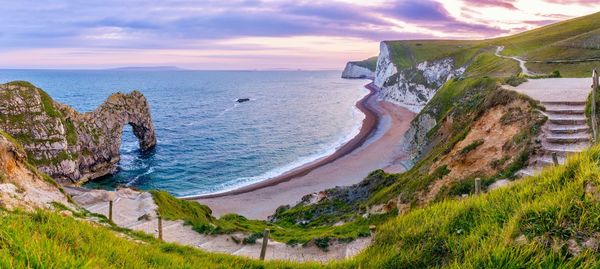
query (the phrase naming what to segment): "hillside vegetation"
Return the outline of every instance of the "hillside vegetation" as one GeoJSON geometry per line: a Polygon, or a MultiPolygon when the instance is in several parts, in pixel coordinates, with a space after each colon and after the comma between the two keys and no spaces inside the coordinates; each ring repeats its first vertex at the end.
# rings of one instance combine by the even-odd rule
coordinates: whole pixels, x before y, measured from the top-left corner
{"type": "Polygon", "coordinates": [[[372,71],[375,71],[378,57],[376,56],[360,61],[351,61],[350,63],[358,66],[366,68],[372,71]]]}
{"type": "Polygon", "coordinates": [[[548,74],[558,69],[563,76],[576,77],[585,77],[590,76],[591,68],[600,64],[600,12],[589,15],[553,24],[511,36],[485,40],[422,40],[400,41],[386,41],[390,49],[394,64],[399,68],[407,68],[424,61],[430,61],[450,57],[454,59],[456,67],[467,66],[466,77],[482,76],[508,77],[519,73],[518,63],[509,59],[500,59],[493,54],[497,46],[504,46],[503,55],[520,57],[529,61],[527,67],[535,73],[548,74]]]}
{"type": "MultiPolygon", "coordinates": [[[[477,196],[460,199],[449,199],[393,218],[379,228],[373,245],[354,259],[327,264],[327,268],[412,268],[435,267],[464,268],[514,268],[531,267],[554,268],[593,267],[599,264],[598,258],[600,219],[600,197],[597,192],[600,185],[600,145],[581,154],[570,158],[565,165],[546,169],[541,175],[515,182],[512,186],[477,196]]],[[[318,268],[317,264],[302,264],[275,262],[261,262],[225,255],[203,252],[192,248],[162,243],[146,237],[133,239],[119,235],[104,227],[43,211],[31,213],[3,211],[0,220],[0,263],[3,268],[35,267],[54,268],[296,268],[318,268]]]]}
{"type": "MultiPolygon", "coordinates": [[[[0,209],[0,268],[333,268],[518,268],[529,267],[552,268],[598,267],[600,254],[600,145],[579,154],[571,156],[564,165],[547,168],[540,175],[511,182],[509,186],[474,196],[474,177],[482,178],[484,192],[497,179],[515,180],[514,173],[524,166],[529,155],[536,147],[535,138],[545,118],[538,103],[517,93],[500,89],[498,84],[520,82],[517,62],[494,56],[496,46],[507,46],[503,53],[536,59],[549,54],[565,57],[595,57],[594,41],[598,32],[599,13],[509,37],[480,41],[390,41],[391,52],[398,68],[452,56],[458,66],[468,66],[463,76],[446,81],[416,119],[432,118],[436,124],[423,138],[425,142],[413,167],[405,173],[390,174],[378,169],[357,185],[326,190],[320,201],[308,194],[298,205],[281,206],[269,221],[251,220],[232,214],[215,219],[208,207],[194,202],[179,200],[164,192],[151,192],[164,219],[182,219],[200,233],[226,233],[241,231],[249,235],[244,241],[250,243],[258,238],[263,229],[270,228],[274,239],[292,245],[314,243],[326,249],[330,240],[351,240],[357,237],[370,235],[370,225],[377,225],[373,244],[353,259],[325,264],[280,262],[264,262],[231,256],[204,252],[194,248],[160,242],[151,236],[116,227],[102,217],[74,210],[70,217],[69,209],[56,203],[51,210],[27,211],[0,209]]],[[[540,63],[528,64],[534,71],[558,69],[562,75],[589,76],[588,63],[540,63]]],[[[375,60],[369,59],[363,63],[369,67],[375,60]]]]}

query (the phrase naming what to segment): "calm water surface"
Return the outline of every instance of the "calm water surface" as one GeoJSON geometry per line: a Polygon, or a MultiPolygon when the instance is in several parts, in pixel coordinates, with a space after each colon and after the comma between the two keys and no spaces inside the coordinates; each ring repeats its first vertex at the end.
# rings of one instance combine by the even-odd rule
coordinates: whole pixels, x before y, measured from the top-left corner
{"type": "Polygon", "coordinates": [[[44,89],[56,100],[74,107],[81,112],[93,110],[115,91],[128,92],[137,88],[148,98],[157,134],[158,144],[155,150],[146,154],[140,153],[136,139],[129,126],[124,132],[118,173],[89,183],[89,187],[110,188],[123,184],[143,189],[164,189],[178,196],[193,195],[227,190],[267,179],[295,167],[331,153],[342,144],[358,133],[364,115],[353,104],[369,92],[362,87],[367,81],[339,79],[340,72],[329,71],[263,72],[181,71],[108,71],[0,70],[0,83],[16,80],[27,80],[44,89]],[[250,102],[240,103],[234,102],[238,98],[251,98],[250,102]]]}

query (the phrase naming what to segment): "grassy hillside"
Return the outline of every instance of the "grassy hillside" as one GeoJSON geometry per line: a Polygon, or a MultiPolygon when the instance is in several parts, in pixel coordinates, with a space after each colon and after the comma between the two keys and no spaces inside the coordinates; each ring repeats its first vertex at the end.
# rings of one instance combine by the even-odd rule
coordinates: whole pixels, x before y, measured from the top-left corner
{"type": "Polygon", "coordinates": [[[367,268],[432,267],[477,268],[520,268],[527,267],[556,268],[595,267],[600,264],[598,248],[600,238],[597,232],[600,227],[600,197],[597,190],[600,185],[600,147],[596,146],[588,151],[570,158],[565,165],[544,170],[541,175],[516,182],[511,187],[493,191],[487,194],[463,199],[450,199],[425,208],[412,211],[387,223],[380,228],[374,244],[356,260],[367,268]]]}
{"type": "MultiPolygon", "coordinates": [[[[291,264],[282,262],[264,263],[222,254],[206,253],[194,248],[162,243],[149,237],[136,237],[124,236],[108,228],[62,216],[52,212],[39,211],[34,213],[14,212],[0,212],[0,268],[292,268],[291,264]]],[[[318,268],[315,264],[303,264],[302,268],[318,268]]]]}
{"type": "Polygon", "coordinates": [[[503,54],[523,56],[529,60],[539,60],[543,61],[547,60],[564,59],[580,59],[600,57],[600,49],[597,45],[597,41],[600,34],[600,13],[595,13],[590,15],[564,21],[511,36],[491,40],[491,43],[505,46],[505,50],[503,54]]]}
{"type": "MultiPolygon", "coordinates": [[[[554,268],[594,267],[600,263],[598,259],[600,238],[597,232],[600,228],[600,197],[597,192],[600,185],[600,147],[596,146],[586,152],[570,158],[565,165],[547,169],[540,175],[515,182],[512,186],[481,195],[462,199],[452,198],[408,213],[394,218],[379,228],[373,245],[357,257],[348,261],[326,264],[327,268],[414,268],[437,267],[460,268],[516,268],[531,267],[554,268]]],[[[162,243],[150,238],[131,235],[124,237],[105,227],[79,221],[50,212],[0,212],[0,268],[40,267],[47,268],[317,268],[321,265],[307,263],[261,262],[225,255],[203,252],[192,248],[162,243]]]]}
{"type": "Polygon", "coordinates": [[[375,71],[378,57],[376,56],[360,61],[353,61],[349,63],[351,63],[358,66],[364,67],[372,71],[375,71]]]}
{"type": "MultiPolygon", "coordinates": [[[[163,243],[147,235],[133,232],[110,225],[103,218],[98,224],[79,219],[91,217],[76,211],[75,218],[48,211],[28,213],[19,211],[0,211],[0,268],[339,268],[419,268],[436,267],[449,268],[596,267],[600,262],[600,198],[600,145],[570,158],[565,165],[546,169],[541,175],[513,182],[511,186],[473,197],[473,178],[482,178],[484,189],[499,178],[513,178],[515,172],[524,165],[533,146],[533,140],[544,118],[539,116],[537,103],[516,93],[498,89],[498,84],[514,78],[520,72],[516,62],[494,56],[496,46],[505,45],[505,55],[518,55],[534,59],[555,55],[562,57],[596,57],[597,14],[549,26],[510,37],[481,41],[388,41],[395,62],[398,67],[408,67],[420,62],[453,57],[457,66],[468,66],[464,76],[446,82],[417,117],[432,117],[437,123],[425,136],[427,144],[415,166],[403,174],[390,174],[376,170],[358,185],[325,190],[326,199],[312,204],[309,198],[294,206],[279,208],[271,221],[251,220],[232,214],[215,219],[208,207],[190,201],[178,200],[164,192],[152,192],[160,213],[166,219],[183,219],[198,232],[213,233],[246,232],[246,242],[258,239],[263,229],[270,228],[274,239],[289,244],[303,244],[311,241],[326,248],[330,239],[349,240],[370,234],[369,225],[378,225],[373,244],[356,258],[324,265],[308,263],[263,262],[231,256],[205,252],[192,248],[163,243]],[[517,134],[498,138],[501,146],[486,158],[489,135],[482,135],[482,130],[501,130],[519,127],[517,134]],[[477,170],[457,171],[466,167],[479,166],[477,170]],[[492,120],[499,116],[494,125],[479,126],[492,120]],[[480,157],[476,164],[468,161],[480,157]]],[[[536,71],[550,72],[557,69],[570,76],[587,76],[593,63],[551,64],[541,62],[528,65],[536,71]]],[[[360,63],[373,68],[375,60],[371,58],[360,63]]]]}
{"type": "Polygon", "coordinates": [[[561,22],[510,36],[486,40],[424,40],[402,41],[386,41],[390,49],[394,64],[399,68],[408,68],[424,61],[430,61],[448,57],[454,58],[456,68],[463,66],[469,66],[465,77],[482,76],[507,77],[520,73],[517,62],[508,59],[500,59],[493,54],[497,46],[504,46],[503,55],[521,57],[530,61],[527,65],[530,70],[536,73],[548,74],[557,69],[563,76],[574,77],[589,77],[591,68],[600,65],[600,12],[589,15],[561,22]],[[554,61],[584,60],[582,59],[593,60],[586,62],[563,63],[554,61]]]}
{"type": "Polygon", "coordinates": [[[388,215],[369,218],[364,218],[360,216],[355,216],[355,220],[341,225],[332,226],[324,220],[305,223],[281,217],[273,221],[251,220],[236,214],[227,214],[218,219],[212,216],[211,209],[194,201],[181,200],[174,197],[165,192],[152,191],[152,195],[159,208],[160,214],[167,219],[174,220],[183,220],[188,224],[192,226],[194,230],[201,233],[216,234],[227,234],[235,232],[243,232],[248,235],[242,242],[253,244],[258,238],[262,238],[262,232],[267,228],[271,230],[271,239],[291,245],[302,245],[311,242],[326,250],[332,240],[350,241],[360,237],[371,236],[369,225],[378,225],[387,219],[388,215]]]}

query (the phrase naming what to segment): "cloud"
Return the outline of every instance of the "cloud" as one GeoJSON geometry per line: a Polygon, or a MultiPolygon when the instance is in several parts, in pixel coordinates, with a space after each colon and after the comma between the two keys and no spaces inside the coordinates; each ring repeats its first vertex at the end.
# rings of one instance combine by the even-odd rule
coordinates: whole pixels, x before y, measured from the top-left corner
{"type": "Polygon", "coordinates": [[[502,7],[507,9],[516,10],[517,8],[512,4],[516,1],[510,0],[467,0],[464,2],[470,5],[481,7],[502,7]]]}
{"type": "Polygon", "coordinates": [[[320,43],[304,42],[302,47],[288,46],[288,41],[300,37],[308,37],[312,40],[339,39],[352,44],[340,43],[340,48],[350,51],[367,43],[373,44],[372,54],[376,53],[378,40],[454,38],[458,39],[487,38],[546,24],[587,12],[591,8],[580,5],[594,5],[598,1],[574,0],[567,1],[572,5],[576,4],[586,12],[569,8],[569,14],[555,6],[566,1],[546,0],[554,8],[548,11],[543,3],[534,6],[530,0],[386,0],[359,2],[355,0],[311,1],[279,0],[234,0],[228,1],[206,0],[166,0],[158,1],[136,0],[92,0],[88,1],[70,0],[38,1],[33,0],[3,2],[3,13],[11,16],[0,16],[0,51],[30,49],[40,52],[57,51],[48,49],[74,49],[98,53],[107,50],[177,50],[190,52],[196,50],[215,51],[228,58],[251,53],[278,53],[282,51],[312,54],[324,51],[320,43]],[[269,40],[270,43],[240,43],[251,39],[269,40]],[[523,8],[524,4],[539,8],[523,8]]]}

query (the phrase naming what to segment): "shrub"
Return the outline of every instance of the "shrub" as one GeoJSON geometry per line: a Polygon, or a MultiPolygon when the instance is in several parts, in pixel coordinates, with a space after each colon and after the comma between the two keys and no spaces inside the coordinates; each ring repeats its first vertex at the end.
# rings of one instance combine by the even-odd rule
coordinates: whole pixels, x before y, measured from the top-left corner
{"type": "Polygon", "coordinates": [[[462,149],[460,152],[461,155],[465,155],[474,150],[485,142],[484,141],[483,139],[479,139],[474,141],[462,149]]]}

